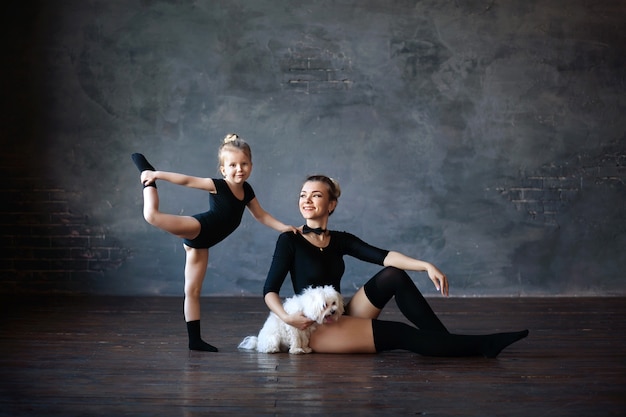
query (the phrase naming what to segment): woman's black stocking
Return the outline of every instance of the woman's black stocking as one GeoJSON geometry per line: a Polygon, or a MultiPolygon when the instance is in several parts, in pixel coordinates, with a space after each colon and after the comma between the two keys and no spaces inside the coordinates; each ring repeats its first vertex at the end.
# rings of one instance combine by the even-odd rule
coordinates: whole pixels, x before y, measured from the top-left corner
{"type": "Polygon", "coordinates": [[[392,267],[386,267],[369,280],[364,286],[365,293],[372,304],[381,310],[391,298],[395,296],[396,303],[403,315],[420,329],[430,331],[442,332],[449,333],[446,328],[436,315],[424,297],[406,272],[402,270],[392,267]]]}
{"type": "Polygon", "coordinates": [[[528,335],[528,330],[513,332],[482,335],[462,335],[417,329],[405,323],[389,321],[373,320],[372,324],[375,348],[377,352],[399,349],[411,351],[425,356],[448,357],[479,356],[490,358],[495,358],[504,348],[528,335]]]}

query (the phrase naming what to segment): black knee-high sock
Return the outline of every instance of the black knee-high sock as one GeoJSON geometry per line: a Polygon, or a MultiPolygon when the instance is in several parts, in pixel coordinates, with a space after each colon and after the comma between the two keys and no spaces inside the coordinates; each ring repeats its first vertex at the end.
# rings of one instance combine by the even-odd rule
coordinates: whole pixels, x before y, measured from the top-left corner
{"type": "MultiPolygon", "coordinates": [[[[142,172],[147,170],[154,171],[156,170],[147,160],[143,154],[137,153],[132,153],[131,158],[141,173],[142,172]]],[[[153,183],[145,184],[144,187],[152,186],[156,188],[156,184],[154,181],[153,183]]]]}
{"type": "Polygon", "coordinates": [[[139,153],[132,153],[131,157],[133,161],[141,173],[142,172],[148,170],[155,171],[155,169],[147,160],[143,154],[139,153]]]}
{"type": "Polygon", "coordinates": [[[494,358],[506,347],[528,335],[528,330],[513,332],[482,335],[461,335],[448,333],[419,330],[405,323],[389,321],[373,320],[372,325],[375,346],[377,352],[399,349],[411,351],[425,356],[448,357],[479,356],[494,358]]]}
{"type": "Polygon", "coordinates": [[[372,304],[381,310],[391,298],[395,296],[396,303],[403,314],[408,319],[420,329],[425,330],[443,332],[449,332],[433,311],[428,303],[414,283],[405,271],[392,267],[387,267],[382,270],[367,282],[364,286],[365,293],[372,304]]]}
{"type": "Polygon", "coordinates": [[[189,349],[192,350],[204,351],[213,352],[218,352],[217,348],[205,342],[201,338],[201,333],[200,320],[196,320],[187,322],[187,327],[189,339],[189,349]]]}

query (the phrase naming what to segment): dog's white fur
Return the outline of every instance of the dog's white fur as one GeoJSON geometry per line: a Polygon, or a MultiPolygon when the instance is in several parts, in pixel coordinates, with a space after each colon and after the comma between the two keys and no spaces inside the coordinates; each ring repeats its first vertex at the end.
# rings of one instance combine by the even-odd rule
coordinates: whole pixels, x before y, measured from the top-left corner
{"type": "Polygon", "coordinates": [[[344,304],[343,297],[332,286],[328,285],[321,287],[308,287],[301,293],[285,300],[283,307],[288,314],[294,314],[299,312],[315,322],[305,330],[300,330],[284,322],[275,314],[271,311],[258,335],[259,336],[248,336],[237,346],[241,349],[254,350],[264,353],[288,352],[292,354],[312,353],[309,343],[310,336],[317,326],[326,322],[335,321],[344,313],[344,304]]]}

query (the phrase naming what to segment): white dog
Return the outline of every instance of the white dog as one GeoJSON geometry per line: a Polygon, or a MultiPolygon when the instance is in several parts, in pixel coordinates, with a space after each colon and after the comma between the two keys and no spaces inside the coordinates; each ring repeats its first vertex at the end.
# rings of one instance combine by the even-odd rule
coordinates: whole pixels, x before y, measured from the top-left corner
{"type": "Polygon", "coordinates": [[[344,306],[343,297],[332,286],[328,285],[321,287],[308,287],[299,295],[286,299],[283,305],[285,310],[289,314],[299,313],[316,322],[304,330],[300,330],[284,322],[275,314],[271,311],[258,335],[259,336],[247,336],[239,345],[240,349],[256,350],[263,353],[289,352],[291,354],[300,354],[313,352],[309,345],[310,334],[315,330],[317,326],[326,322],[336,321],[344,312],[344,306]]]}

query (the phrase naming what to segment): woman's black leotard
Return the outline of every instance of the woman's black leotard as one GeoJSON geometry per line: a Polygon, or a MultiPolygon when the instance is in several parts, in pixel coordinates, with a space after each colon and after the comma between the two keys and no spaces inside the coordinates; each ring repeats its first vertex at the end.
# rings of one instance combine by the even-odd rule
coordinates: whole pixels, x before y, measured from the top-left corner
{"type": "MultiPolygon", "coordinates": [[[[413,322],[419,329],[402,322],[387,321],[372,319],[372,333],[375,352],[399,349],[407,350],[424,355],[433,356],[476,356],[495,357],[507,346],[527,336],[528,330],[487,335],[464,335],[450,334],[439,320],[417,288],[404,271],[391,267],[387,267],[369,281],[385,280],[384,275],[400,273],[406,276],[405,283],[410,283],[410,288],[405,285],[398,291],[409,294],[398,301],[399,293],[394,294],[399,307],[404,316],[413,322]]],[[[340,292],[340,281],[345,269],[343,255],[351,255],[361,260],[381,265],[389,252],[372,246],[346,232],[331,231],[329,246],[321,250],[310,243],[300,234],[282,233],[277,242],[272,263],[264,287],[264,296],[271,292],[278,294],[288,273],[290,274],[295,293],[299,294],[307,286],[333,285],[340,292]]]]}
{"type": "Polygon", "coordinates": [[[345,270],[344,255],[349,255],[367,262],[382,265],[389,251],[377,248],[366,243],[357,237],[347,232],[330,231],[330,244],[325,248],[321,249],[308,242],[302,235],[289,232],[282,233],[279,237],[276,245],[272,263],[265,282],[263,294],[271,292],[279,293],[287,274],[290,274],[295,294],[299,294],[305,287],[313,286],[333,285],[337,291],[340,291],[340,282],[345,270]]]}
{"type": "Polygon", "coordinates": [[[203,248],[210,248],[224,239],[234,231],[239,225],[245,209],[248,203],[256,197],[251,186],[245,181],[243,185],[244,189],[244,197],[242,201],[235,197],[224,179],[213,179],[217,192],[209,194],[210,207],[209,211],[192,216],[200,222],[201,226],[201,230],[198,236],[193,239],[184,239],[184,243],[188,246],[198,249],[203,248]]]}

